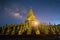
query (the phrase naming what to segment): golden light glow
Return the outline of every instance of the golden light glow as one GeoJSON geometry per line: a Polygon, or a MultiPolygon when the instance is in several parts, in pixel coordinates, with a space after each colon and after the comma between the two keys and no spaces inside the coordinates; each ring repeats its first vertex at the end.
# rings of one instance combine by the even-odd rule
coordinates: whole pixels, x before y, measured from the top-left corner
{"type": "Polygon", "coordinates": [[[36,21],[31,22],[33,23],[33,26],[38,26],[40,24],[38,23],[40,22],[36,21]]]}
{"type": "Polygon", "coordinates": [[[38,25],[38,22],[33,23],[36,25],[38,25]]]}

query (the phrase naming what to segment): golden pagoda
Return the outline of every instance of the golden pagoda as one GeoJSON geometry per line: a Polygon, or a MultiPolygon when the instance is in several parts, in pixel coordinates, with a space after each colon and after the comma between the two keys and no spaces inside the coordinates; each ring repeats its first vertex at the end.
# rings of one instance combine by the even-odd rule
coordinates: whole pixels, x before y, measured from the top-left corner
{"type": "Polygon", "coordinates": [[[27,32],[27,35],[31,34],[31,30],[33,30],[30,28],[34,27],[32,28],[34,29],[36,34],[39,35],[40,33],[40,31],[38,29],[38,24],[39,24],[32,10],[32,8],[30,8],[29,12],[26,18],[26,21],[24,22],[26,22],[28,26],[25,26],[29,28],[27,32]],[[35,29],[36,29],[36,30],[35,31],[35,29]]]}

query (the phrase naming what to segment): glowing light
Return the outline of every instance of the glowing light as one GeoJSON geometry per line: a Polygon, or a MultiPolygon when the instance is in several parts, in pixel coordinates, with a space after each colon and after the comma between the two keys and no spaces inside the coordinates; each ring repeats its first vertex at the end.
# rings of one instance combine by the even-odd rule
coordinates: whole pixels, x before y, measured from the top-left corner
{"type": "Polygon", "coordinates": [[[38,26],[39,24],[39,22],[38,21],[34,21],[33,24],[34,26],[38,26]]]}
{"type": "Polygon", "coordinates": [[[38,22],[33,23],[36,25],[38,25],[38,22]]]}

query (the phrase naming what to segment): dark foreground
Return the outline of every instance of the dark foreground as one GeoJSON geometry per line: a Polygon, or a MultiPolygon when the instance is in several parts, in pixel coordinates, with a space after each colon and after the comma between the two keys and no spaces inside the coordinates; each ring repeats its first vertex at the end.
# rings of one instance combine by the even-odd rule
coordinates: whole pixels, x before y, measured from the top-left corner
{"type": "Polygon", "coordinates": [[[51,36],[46,35],[40,36],[42,35],[0,35],[0,40],[60,40],[60,35],[49,35],[51,36]]]}

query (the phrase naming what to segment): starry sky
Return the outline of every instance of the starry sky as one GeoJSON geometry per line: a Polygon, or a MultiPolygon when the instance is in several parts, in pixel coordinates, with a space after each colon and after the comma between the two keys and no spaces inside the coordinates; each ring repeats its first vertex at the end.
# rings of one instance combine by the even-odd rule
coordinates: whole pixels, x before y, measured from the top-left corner
{"type": "Polygon", "coordinates": [[[4,25],[5,24],[9,24],[7,25],[12,24],[16,24],[23,23],[25,20],[30,8],[32,7],[32,11],[33,9],[34,14],[36,17],[38,21],[43,23],[43,22],[48,24],[50,22],[52,24],[60,24],[60,0],[0,0],[0,26],[4,25]]]}

